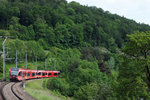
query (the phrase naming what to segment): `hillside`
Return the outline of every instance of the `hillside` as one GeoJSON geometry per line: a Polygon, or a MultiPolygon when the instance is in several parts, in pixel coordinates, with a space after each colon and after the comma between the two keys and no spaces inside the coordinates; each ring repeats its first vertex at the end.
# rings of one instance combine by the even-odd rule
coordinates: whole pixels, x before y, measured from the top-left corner
{"type": "MultiPolygon", "coordinates": [[[[45,49],[49,49],[50,46],[55,46],[61,48],[68,48],[92,46],[103,46],[112,51],[113,52],[114,52],[117,47],[121,48],[124,43],[126,35],[126,34],[130,34],[135,32],[133,31],[148,31],[150,30],[150,26],[143,24],[136,23],[135,21],[113,14],[100,8],[83,6],[78,3],[74,2],[68,3],[64,0],[1,0],[0,5],[0,29],[6,30],[10,30],[9,31],[10,34],[6,34],[13,36],[22,40],[34,40],[39,42],[44,48],[45,49]]],[[[0,35],[4,35],[5,31],[0,31],[0,35]]]]}
{"type": "MultiPolygon", "coordinates": [[[[18,55],[18,68],[25,68],[26,54],[28,59],[28,69],[49,70],[59,70],[61,73],[60,77],[53,77],[42,81],[44,89],[40,92],[46,91],[37,98],[44,98],[42,97],[50,98],[49,90],[65,98],[81,100],[150,100],[150,63],[149,57],[150,51],[150,27],[149,25],[137,23],[133,20],[115,14],[111,14],[109,11],[105,11],[101,8],[83,6],[76,2],[72,2],[68,3],[64,0],[0,0],[0,36],[9,36],[5,43],[6,57],[6,76],[8,81],[9,68],[13,67],[15,66],[16,50],[18,55]],[[45,96],[48,92],[49,95],[45,96]]],[[[32,95],[36,97],[36,91],[38,91],[40,83],[35,88],[31,86],[34,82],[29,84],[27,91],[33,90],[32,95]]],[[[0,67],[0,77],[2,77],[2,67],[0,67]]],[[[0,38],[0,44],[2,44],[4,38],[0,38]]],[[[0,59],[0,66],[2,66],[2,59],[0,59]]],[[[1,52],[3,48],[0,46],[1,52]]]]}

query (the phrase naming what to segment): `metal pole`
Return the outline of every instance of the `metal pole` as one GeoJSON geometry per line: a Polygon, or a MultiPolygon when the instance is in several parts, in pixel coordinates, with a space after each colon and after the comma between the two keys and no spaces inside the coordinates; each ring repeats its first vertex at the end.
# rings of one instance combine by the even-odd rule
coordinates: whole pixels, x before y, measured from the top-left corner
{"type": "Polygon", "coordinates": [[[26,70],[28,66],[27,65],[27,52],[26,55],[26,70]]]}
{"type": "Polygon", "coordinates": [[[5,41],[4,39],[2,46],[3,44],[3,80],[5,80],[5,43],[7,39],[7,38],[6,36],[5,41]]]}
{"type": "Polygon", "coordinates": [[[16,51],[16,69],[17,67],[17,49],[16,51]]]}
{"type": "Polygon", "coordinates": [[[36,61],[36,71],[37,69],[37,55],[35,59],[36,61]]]}
{"type": "Polygon", "coordinates": [[[47,68],[47,64],[46,66],[47,62],[46,64],[47,60],[46,58],[45,61],[45,71],[47,68]]]}

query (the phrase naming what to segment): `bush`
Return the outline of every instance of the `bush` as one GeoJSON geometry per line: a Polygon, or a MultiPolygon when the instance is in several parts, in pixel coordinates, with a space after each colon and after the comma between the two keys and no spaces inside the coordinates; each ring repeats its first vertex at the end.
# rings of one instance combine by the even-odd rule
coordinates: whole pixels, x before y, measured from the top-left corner
{"type": "Polygon", "coordinates": [[[58,77],[53,77],[47,81],[47,88],[52,90],[60,92],[61,94],[67,96],[69,93],[69,85],[64,79],[56,78],[58,77]]]}
{"type": "Polygon", "coordinates": [[[76,93],[75,91],[74,97],[78,100],[95,100],[98,92],[98,88],[99,90],[97,83],[96,82],[94,83],[90,83],[92,84],[87,83],[86,85],[80,87],[78,91],[76,93]]]}
{"type": "Polygon", "coordinates": [[[11,34],[6,30],[0,30],[0,36],[7,36],[11,34]]]}

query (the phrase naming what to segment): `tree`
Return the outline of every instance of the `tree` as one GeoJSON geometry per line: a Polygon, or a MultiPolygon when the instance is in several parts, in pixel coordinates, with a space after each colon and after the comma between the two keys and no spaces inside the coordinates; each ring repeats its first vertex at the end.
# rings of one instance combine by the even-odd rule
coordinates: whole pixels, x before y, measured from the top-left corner
{"type": "Polygon", "coordinates": [[[62,94],[66,96],[67,96],[67,95],[69,92],[69,85],[65,80],[65,79],[58,78],[54,77],[53,77],[47,81],[47,88],[51,90],[58,91],[62,94]]]}
{"type": "Polygon", "coordinates": [[[147,83],[149,87],[150,90],[150,72],[148,64],[149,60],[150,61],[148,56],[150,51],[150,32],[135,32],[135,34],[127,35],[128,40],[122,51],[126,54],[130,56],[131,57],[136,58],[134,59],[139,59],[144,60],[145,64],[144,62],[145,66],[144,66],[146,71],[145,73],[147,74],[147,83]]]}
{"type": "Polygon", "coordinates": [[[71,42],[71,47],[78,46],[80,46],[83,41],[83,26],[80,24],[79,24],[72,26],[71,34],[72,32],[70,39],[71,37],[70,44],[71,42]]]}
{"type": "Polygon", "coordinates": [[[116,90],[118,95],[116,96],[120,99],[127,100],[127,99],[132,100],[134,99],[139,100],[142,98],[145,100],[150,98],[150,93],[148,92],[150,89],[150,73],[149,68],[150,62],[149,58],[150,44],[150,32],[138,32],[138,31],[133,34],[129,35],[127,35],[127,41],[125,45],[122,49],[122,50],[124,53],[123,57],[124,59],[121,66],[119,71],[118,82],[117,90],[116,90]]]}
{"type": "Polygon", "coordinates": [[[69,47],[67,45],[69,44],[70,40],[70,34],[68,30],[70,28],[67,28],[67,25],[58,24],[56,27],[54,33],[55,31],[55,37],[58,37],[56,39],[56,43],[59,44],[61,44],[65,46],[65,47],[69,47]]]}
{"type": "Polygon", "coordinates": [[[122,99],[120,100],[139,100],[143,98],[143,100],[149,100],[150,98],[150,93],[148,91],[148,86],[146,82],[145,83],[146,77],[145,78],[146,74],[145,72],[144,74],[145,69],[144,68],[145,65],[144,64],[145,62],[140,60],[140,59],[127,58],[125,57],[124,61],[123,61],[119,71],[119,73],[117,81],[118,82],[114,88],[117,95],[115,96],[119,99],[118,100],[122,99]]]}
{"type": "Polygon", "coordinates": [[[81,86],[77,92],[76,91],[74,97],[79,100],[95,100],[98,92],[98,86],[96,82],[94,83],[90,83],[92,84],[87,83],[86,85],[81,86]]]}

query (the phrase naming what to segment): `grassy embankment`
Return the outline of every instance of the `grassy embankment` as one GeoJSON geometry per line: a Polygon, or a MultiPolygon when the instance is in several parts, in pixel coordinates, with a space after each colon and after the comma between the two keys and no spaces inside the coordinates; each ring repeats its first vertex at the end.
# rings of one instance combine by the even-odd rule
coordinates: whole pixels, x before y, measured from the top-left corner
{"type": "Polygon", "coordinates": [[[42,79],[40,80],[32,80],[28,82],[27,83],[25,87],[25,91],[31,95],[32,96],[39,100],[71,100],[71,99],[61,95],[62,94],[56,93],[58,92],[53,92],[47,89],[48,88],[43,88],[43,85],[41,85],[45,82],[42,82],[48,79],[42,79]]]}

